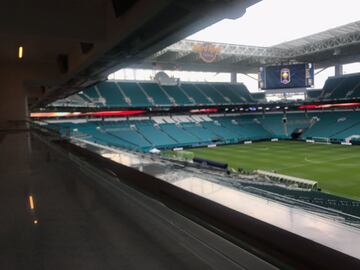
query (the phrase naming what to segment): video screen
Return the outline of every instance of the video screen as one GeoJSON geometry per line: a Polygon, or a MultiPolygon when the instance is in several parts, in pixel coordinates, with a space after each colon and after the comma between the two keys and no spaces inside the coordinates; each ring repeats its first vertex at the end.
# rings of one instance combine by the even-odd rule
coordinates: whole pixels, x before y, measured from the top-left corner
{"type": "Polygon", "coordinates": [[[308,63],[306,64],[297,64],[281,65],[273,66],[261,67],[259,71],[259,88],[264,90],[279,89],[283,89],[290,88],[288,89],[296,88],[313,87],[314,83],[314,71],[313,64],[308,63]]]}

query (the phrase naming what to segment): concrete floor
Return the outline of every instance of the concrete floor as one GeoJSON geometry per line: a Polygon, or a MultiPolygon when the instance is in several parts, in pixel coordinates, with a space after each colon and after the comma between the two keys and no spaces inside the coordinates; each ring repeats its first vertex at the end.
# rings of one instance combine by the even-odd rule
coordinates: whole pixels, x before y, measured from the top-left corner
{"type": "Polygon", "coordinates": [[[53,154],[46,146],[35,140],[30,138],[30,134],[26,132],[8,133],[0,138],[0,269],[84,269],[88,270],[95,269],[209,269],[210,265],[192,253],[178,242],[172,241],[163,230],[154,223],[145,221],[134,211],[127,206],[111,202],[106,195],[99,191],[86,176],[66,161],[53,154]],[[34,210],[30,206],[30,194],[33,198],[34,210]]]}

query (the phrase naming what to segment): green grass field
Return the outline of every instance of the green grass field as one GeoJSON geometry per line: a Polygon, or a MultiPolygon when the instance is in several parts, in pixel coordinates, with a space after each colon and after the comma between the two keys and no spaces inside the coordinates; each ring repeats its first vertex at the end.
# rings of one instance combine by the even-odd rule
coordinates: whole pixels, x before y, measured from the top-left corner
{"type": "Polygon", "coordinates": [[[219,146],[215,148],[198,148],[187,150],[193,152],[195,156],[227,163],[233,168],[242,168],[246,170],[253,170],[257,169],[270,170],[274,170],[278,173],[318,181],[319,185],[323,191],[338,195],[356,199],[360,199],[360,146],[351,146],[316,144],[311,144],[303,142],[287,141],[281,141],[277,142],[260,142],[246,145],[242,144],[236,145],[219,146]]]}

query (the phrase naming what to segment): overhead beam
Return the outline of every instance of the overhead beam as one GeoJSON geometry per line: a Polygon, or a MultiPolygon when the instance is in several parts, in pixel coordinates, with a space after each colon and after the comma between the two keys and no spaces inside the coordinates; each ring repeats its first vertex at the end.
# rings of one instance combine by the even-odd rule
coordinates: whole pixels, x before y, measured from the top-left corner
{"type": "MultiPolygon", "coordinates": [[[[343,35],[338,36],[324,40],[316,42],[296,48],[290,51],[288,56],[289,58],[293,57],[297,57],[306,55],[318,53],[324,51],[339,49],[345,47],[356,44],[360,44],[360,31],[356,32],[343,35]]],[[[337,53],[337,51],[334,51],[335,56],[337,53]]]]}
{"type": "MultiPolygon", "coordinates": [[[[246,56],[247,57],[251,56],[272,57],[276,57],[285,58],[289,54],[287,50],[278,48],[268,47],[249,46],[243,45],[238,45],[221,43],[217,43],[211,42],[211,45],[220,50],[219,54],[230,55],[234,57],[242,57],[246,56]]],[[[206,43],[202,41],[188,40],[182,40],[170,46],[159,52],[159,54],[163,54],[165,50],[166,51],[180,52],[193,51],[196,46],[200,46],[206,43]]],[[[157,55],[155,53],[155,58],[157,55]]]]}
{"type": "Polygon", "coordinates": [[[41,98],[33,107],[41,107],[46,105],[59,98],[63,98],[106,78],[107,75],[117,70],[140,62],[156,52],[197,31],[224,18],[240,16],[245,12],[246,8],[261,0],[238,0],[230,1],[226,0],[210,1],[205,0],[199,1],[183,1],[157,0],[155,4],[151,2],[156,0],[139,0],[132,9],[132,12],[138,8],[138,13],[130,14],[125,14],[128,21],[122,18],[110,20],[113,24],[109,24],[108,33],[108,38],[105,43],[92,54],[87,60],[82,62],[77,68],[71,69],[61,84],[48,90],[46,95],[41,98]],[[231,12],[230,16],[227,12],[231,12]]]}

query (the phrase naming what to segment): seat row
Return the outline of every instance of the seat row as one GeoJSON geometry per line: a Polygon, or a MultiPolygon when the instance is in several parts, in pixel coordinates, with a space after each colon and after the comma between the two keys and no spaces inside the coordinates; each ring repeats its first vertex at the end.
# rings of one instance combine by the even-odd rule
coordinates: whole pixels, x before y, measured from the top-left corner
{"type": "Polygon", "coordinates": [[[183,83],[179,85],[160,85],[154,82],[135,82],[113,81],[105,81],[79,92],[76,96],[81,98],[84,102],[84,106],[93,105],[100,107],[148,107],[171,106],[213,105],[240,104],[256,103],[256,99],[252,97],[245,85],[241,84],[209,83],[183,83]]]}
{"type": "Polygon", "coordinates": [[[235,116],[219,116],[213,117],[205,116],[178,116],[168,117],[172,121],[159,121],[162,119],[153,119],[147,118],[117,121],[103,121],[75,123],[71,122],[49,124],[49,126],[58,130],[64,135],[77,136],[87,136],[87,139],[108,145],[146,152],[153,148],[170,149],[177,147],[193,147],[211,144],[222,144],[235,143],[247,140],[261,140],[275,138],[290,139],[297,130],[301,133],[299,139],[309,139],[324,138],[329,140],[348,141],[360,138],[360,111],[339,111],[337,112],[301,113],[275,114],[258,114],[235,116]]]}

